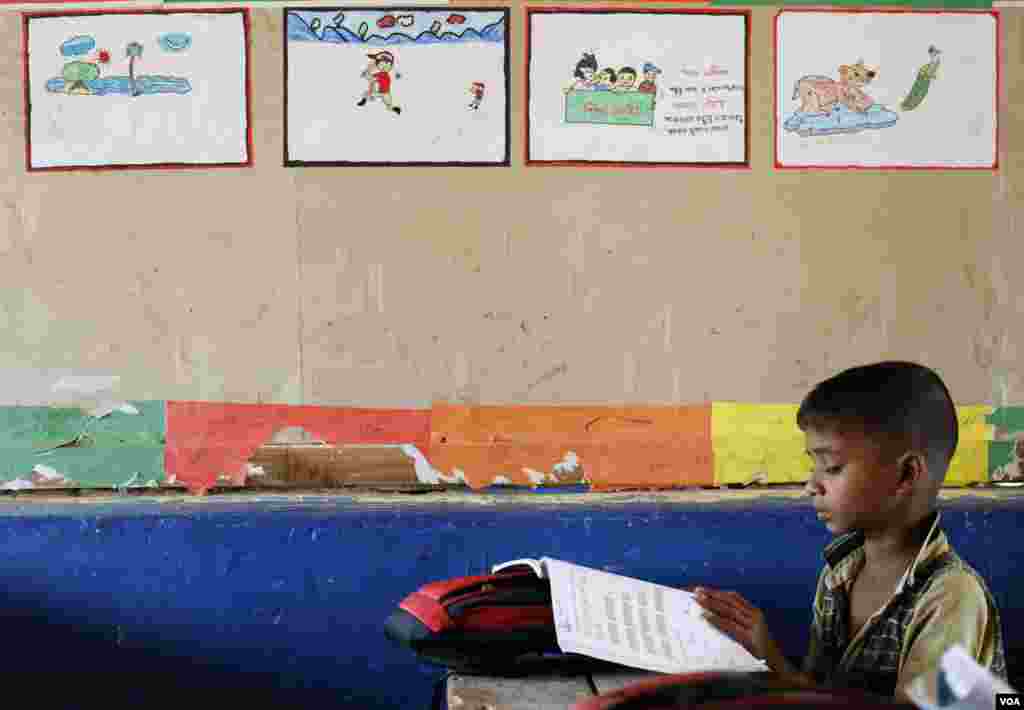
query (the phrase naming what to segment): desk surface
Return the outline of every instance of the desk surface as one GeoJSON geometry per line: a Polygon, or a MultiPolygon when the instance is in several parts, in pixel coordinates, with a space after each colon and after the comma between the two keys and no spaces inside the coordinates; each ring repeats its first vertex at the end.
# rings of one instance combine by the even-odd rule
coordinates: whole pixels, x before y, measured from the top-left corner
{"type": "Polygon", "coordinates": [[[532,675],[520,678],[510,678],[455,674],[448,679],[447,690],[448,710],[566,710],[579,700],[622,687],[657,674],[639,670],[625,670],[585,674],[540,676],[532,675]]]}

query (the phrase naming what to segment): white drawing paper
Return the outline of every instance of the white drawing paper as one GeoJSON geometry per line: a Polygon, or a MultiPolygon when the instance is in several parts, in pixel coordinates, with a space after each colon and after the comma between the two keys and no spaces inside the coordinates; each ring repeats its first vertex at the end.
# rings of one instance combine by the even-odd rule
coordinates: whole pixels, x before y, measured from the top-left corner
{"type": "Polygon", "coordinates": [[[28,73],[29,169],[89,167],[246,165],[250,162],[245,10],[223,12],[115,12],[28,17],[28,73]]]}
{"type": "Polygon", "coordinates": [[[452,7],[399,9],[383,7],[286,10],[286,165],[509,165],[509,144],[507,10],[452,7]]]}
{"type": "Polygon", "coordinates": [[[528,82],[528,162],[612,163],[747,166],[747,36],[749,16],[743,12],[534,10],[529,10],[528,82]]]}
{"type": "Polygon", "coordinates": [[[776,159],[779,167],[948,168],[993,168],[996,164],[997,98],[997,19],[992,12],[842,12],[780,11],[776,27],[776,159]]]}

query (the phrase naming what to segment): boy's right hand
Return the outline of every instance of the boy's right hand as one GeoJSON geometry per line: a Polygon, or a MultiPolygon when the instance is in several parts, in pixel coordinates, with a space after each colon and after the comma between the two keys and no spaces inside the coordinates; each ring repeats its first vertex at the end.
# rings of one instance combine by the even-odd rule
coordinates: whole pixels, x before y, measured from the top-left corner
{"type": "Polygon", "coordinates": [[[768,629],[763,613],[736,592],[715,590],[705,587],[696,587],[693,591],[697,603],[704,611],[703,618],[742,646],[755,657],[767,661],[769,666],[774,667],[777,657],[781,655],[768,629]]]}

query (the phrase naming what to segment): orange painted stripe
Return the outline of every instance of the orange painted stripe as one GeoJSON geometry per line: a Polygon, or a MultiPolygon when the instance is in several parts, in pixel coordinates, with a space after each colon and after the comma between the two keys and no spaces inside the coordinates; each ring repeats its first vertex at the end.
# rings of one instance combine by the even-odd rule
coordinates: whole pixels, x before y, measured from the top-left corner
{"type": "Polygon", "coordinates": [[[476,488],[492,485],[501,476],[510,484],[527,485],[536,484],[529,472],[554,473],[563,482],[581,477],[559,472],[555,466],[574,453],[582,469],[582,477],[595,490],[630,488],[666,488],[714,484],[714,478],[710,427],[711,405],[669,407],[645,406],[463,406],[435,402],[431,417],[430,462],[447,477],[462,471],[468,485],[476,488]]]}
{"type": "Polygon", "coordinates": [[[244,485],[246,476],[245,465],[256,449],[264,444],[278,431],[287,427],[300,427],[331,445],[348,444],[414,444],[426,455],[429,442],[430,410],[398,409],[367,409],[334,407],[167,401],[165,468],[168,478],[173,475],[177,482],[200,492],[216,485],[218,476],[226,475],[237,485],[244,485]]]}

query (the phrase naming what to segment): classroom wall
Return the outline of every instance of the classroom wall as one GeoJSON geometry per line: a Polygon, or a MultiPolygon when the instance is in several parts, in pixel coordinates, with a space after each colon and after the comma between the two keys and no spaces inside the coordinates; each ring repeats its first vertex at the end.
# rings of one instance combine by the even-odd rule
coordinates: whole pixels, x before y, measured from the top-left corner
{"type": "MultiPolygon", "coordinates": [[[[251,35],[254,167],[238,169],[25,174],[21,21],[17,14],[0,14],[0,46],[11,59],[0,66],[3,159],[0,163],[0,254],[4,283],[0,296],[0,368],[10,397],[23,372],[67,371],[118,375],[124,398],[423,408],[436,399],[468,404],[592,403],[797,402],[811,384],[845,366],[884,357],[917,358],[940,370],[960,403],[990,403],[995,395],[1019,402],[1024,384],[1016,313],[1024,309],[1024,293],[1013,276],[1024,251],[1016,226],[1021,210],[1020,150],[1024,117],[1004,112],[999,172],[776,172],[772,167],[771,45],[773,8],[753,9],[751,100],[751,171],[534,168],[522,167],[523,76],[522,9],[512,11],[513,166],[506,168],[282,168],[282,17],[280,9],[253,9],[251,35]]],[[[1004,105],[1021,101],[1023,12],[1004,10],[1004,105]]]]}

